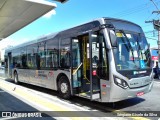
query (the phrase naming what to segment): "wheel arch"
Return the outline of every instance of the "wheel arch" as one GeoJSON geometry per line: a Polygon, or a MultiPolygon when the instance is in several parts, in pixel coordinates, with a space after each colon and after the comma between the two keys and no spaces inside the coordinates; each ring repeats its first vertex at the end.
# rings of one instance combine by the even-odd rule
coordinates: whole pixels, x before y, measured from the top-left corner
{"type": "Polygon", "coordinates": [[[56,82],[57,91],[59,92],[59,96],[64,99],[70,99],[72,95],[72,88],[71,83],[68,76],[64,73],[60,73],[57,77],[56,82]],[[68,91],[63,92],[61,86],[62,84],[61,83],[65,84],[63,83],[68,84],[68,86],[66,90],[68,91]]]}
{"type": "Polygon", "coordinates": [[[56,83],[56,90],[58,90],[58,85],[59,79],[63,76],[65,76],[67,78],[71,88],[71,84],[68,77],[65,73],[61,73],[57,76],[56,83]]]}

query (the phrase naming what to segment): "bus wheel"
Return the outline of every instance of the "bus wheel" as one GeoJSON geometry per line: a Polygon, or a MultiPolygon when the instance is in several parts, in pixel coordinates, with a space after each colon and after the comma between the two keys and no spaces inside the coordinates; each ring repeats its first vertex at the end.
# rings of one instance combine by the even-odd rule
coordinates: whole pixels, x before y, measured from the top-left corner
{"type": "Polygon", "coordinates": [[[67,77],[63,76],[61,76],[58,82],[58,91],[60,95],[60,97],[61,97],[65,99],[69,99],[71,96],[71,91],[69,81],[67,77]]]}
{"type": "Polygon", "coordinates": [[[17,85],[19,83],[18,80],[18,76],[17,72],[14,72],[14,81],[17,85]]]}

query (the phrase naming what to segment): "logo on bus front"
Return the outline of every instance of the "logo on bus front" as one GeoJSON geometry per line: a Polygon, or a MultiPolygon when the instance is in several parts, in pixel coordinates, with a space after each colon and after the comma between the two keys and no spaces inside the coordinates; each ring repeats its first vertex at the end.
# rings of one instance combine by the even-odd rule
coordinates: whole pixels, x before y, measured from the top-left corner
{"type": "Polygon", "coordinates": [[[133,75],[146,73],[148,71],[133,71],[133,75]]]}

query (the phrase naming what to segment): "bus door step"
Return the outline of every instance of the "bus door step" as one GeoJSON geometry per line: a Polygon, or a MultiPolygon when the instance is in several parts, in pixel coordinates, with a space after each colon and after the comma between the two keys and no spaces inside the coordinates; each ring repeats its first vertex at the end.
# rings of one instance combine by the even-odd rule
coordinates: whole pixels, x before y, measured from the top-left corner
{"type": "MultiPolygon", "coordinates": [[[[91,97],[90,93],[81,93],[76,95],[89,99],[91,99],[91,97]]],[[[92,100],[96,100],[100,99],[100,93],[93,93],[92,96],[92,100]]]]}
{"type": "Polygon", "coordinates": [[[100,99],[100,93],[99,92],[97,93],[93,93],[92,96],[92,100],[100,99]]]}
{"type": "Polygon", "coordinates": [[[99,93],[100,91],[100,89],[97,89],[93,90],[93,93],[99,93]]]}

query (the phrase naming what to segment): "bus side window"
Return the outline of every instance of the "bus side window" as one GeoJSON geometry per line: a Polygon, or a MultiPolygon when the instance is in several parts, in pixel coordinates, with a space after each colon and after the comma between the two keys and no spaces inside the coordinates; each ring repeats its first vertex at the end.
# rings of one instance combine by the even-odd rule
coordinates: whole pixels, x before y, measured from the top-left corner
{"type": "Polygon", "coordinates": [[[67,39],[63,39],[61,40],[60,49],[61,47],[60,54],[60,67],[63,68],[69,68],[70,66],[70,61],[71,63],[70,58],[70,40],[68,37],[67,39]]]}
{"type": "Polygon", "coordinates": [[[55,68],[55,70],[58,66],[58,59],[59,53],[58,55],[59,51],[58,50],[59,44],[58,40],[59,41],[56,37],[55,39],[51,39],[46,42],[46,55],[45,53],[46,57],[46,68],[51,69],[55,68]]]}
{"type": "Polygon", "coordinates": [[[36,58],[37,68],[38,69],[40,69],[40,56],[37,54],[36,58]]]}
{"type": "Polygon", "coordinates": [[[27,59],[26,55],[23,55],[22,58],[22,68],[27,68],[27,59]]]}
{"type": "Polygon", "coordinates": [[[36,68],[36,63],[37,65],[36,61],[37,49],[37,47],[38,49],[37,44],[33,44],[33,45],[27,47],[27,64],[28,68],[32,69],[35,68],[36,68]]]}
{"type": "Polygon", "coordinates": [[[13,60],[12,61],[12,66],[13,68],[17,67],[18,68],[22,68],[22,64],[21,55],[21,49],[16,49],[18,50],[13,50],[12,53],[13,60]]]}
{"type": "Polygon", "coordinates": [[[46,42],[43,41],[38,43],[38,48],[37,61],[37,67],[38,69],[42,68],[46,68],[46,48],[45,50],[46,46],[46,42]]]}
{"type": "Polygon", "coordinates": [[[70,67],[70,53],[66,50],[62,50],[61,53],[61,59],[60,63],[62,68],[66,68],[70,67]]]}

